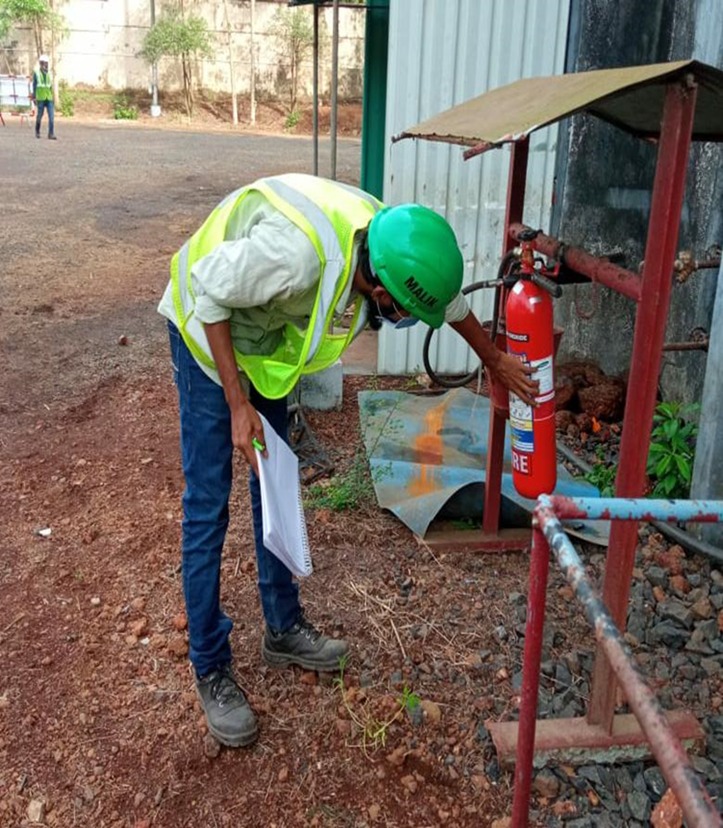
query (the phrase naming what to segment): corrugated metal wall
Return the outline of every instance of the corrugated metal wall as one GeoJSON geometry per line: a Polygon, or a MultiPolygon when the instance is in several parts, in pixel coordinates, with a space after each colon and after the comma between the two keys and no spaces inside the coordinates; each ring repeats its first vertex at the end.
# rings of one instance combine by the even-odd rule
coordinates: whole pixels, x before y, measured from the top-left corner
{"type": "MultiPolygon", "coordinates": [[[[391,0],[386,122],[388,154],[385,165],[384,199],[390,204],[413,201],[427,205],[444,215],[454,228],[465,258],[465,284],[494,277],[501,252],[509,157],[509,149],[496,150],[464,162],[461,147],[407,139],[392,146],[391,137],[410,126],[488,90],[525,77],[561,74],[564,66],[570,0],[391,0]]],[[[557,129],[550,128],[534,133],[531,139],[525,221],[534,226],[548,227],[553,178],[557,129]]],[[[427,327],[419,325],[408,333],[380,331],[378,371],[395,374],[414,373],[422,364],[422,346],[427,327]]],[[[471,370],[477,360],[454,330],[447,329],[434,336],[431,357],[437,371],[471,370]]],[[[473,294],[473,309],[481,320],[491,317],[491,291],[478,291],[473,294]]]]}

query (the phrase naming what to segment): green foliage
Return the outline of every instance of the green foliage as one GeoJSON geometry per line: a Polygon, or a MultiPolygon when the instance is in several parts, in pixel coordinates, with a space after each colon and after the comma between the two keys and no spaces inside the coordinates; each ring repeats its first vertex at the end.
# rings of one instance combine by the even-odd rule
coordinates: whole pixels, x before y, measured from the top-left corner
{"type": "Polygon", "coordinates": [[[615,492],[615,480],[617,473],[617,464],[609,464],[603,461],[605,453],[603,447],[599,446],[596,449],[597,462],[593,465],[592,470],[585,474],[583,478],[599,489],[601,497],[613,497],[615,492]]]}
{"type": "Polygon", "coordinates": [[[175,57],[192,56],[204,56],[209,57],[213,55],[211,37],[206,22],[201,18],[195,16],[183,17],[179,9],[171,9],[162,16],[146,34],[140,54],[150,64],[157,63],[159,59],[165,56],[175,57]]]}
{"type": "Polygon", "coordinates": [[[293,130],[299,122],[300,118],[300,114],[298,110],[295,109],[287,115],[284,126],[285,130],[293,130]]]}
{"type": "Polygon", "coordinates": [[[144,40],[140,54],[150,65],[155,64],[164,56],[180,58],[182,67],[184,95],[187,114],[191,118],[193,111],[192,59],[213,56],[212,37],[204,20],[192,15],[185,18],[180,9],[172,9],[165,12],[149,31],[144,40]]]}
{"type": "Polygon", "coordinates": [[[311,486],[305,500],[305,507],[314,509],[327,508],[336,511],[349,511],[354,510],[371,501],[374,496],[372,480],[363,452],[359,451],[346,471],[318,484],[311,486]]]}
{"type": "Polygon", "coordinates": [[[647,468],[652,485],[651,495],[655,497],[668,498],[686,498],[689,494],[698,427],[694,418],[698,412],[699,406],[672,402],[659,404],[655,412],[647,468]]]}
{"type": "Polygon", "coordinates": [[[299,8],[293,10],[284,8],[278,8],[269,28],[270,33],[280,40],[280,56],[288,68],[289,76],[290,113],[294,112],[297,107],[299,73],[301,64],[313,46],[313,30],[312,17],[307,9],[299,8]]]}
{"type": "Polygon", "coordinates": [[[418,708],[421,703],[421,699],[420,696],[413,692],[405,685],[403,689],[401,697],[398,699],[398,703],[402,709],[404,709],[407,713],[411,714],[418,708]]]}
{"type": "Polygon", "coordinates": [[[138,109],[129,99],[125,93],[117,93],[113,99],[113,103],[114,119],[119,120],[136,120],[138,117],[138,109]]]}
{"type": "Polygon", "coordinates": [[[66,81],[62,80],[59,84],[59,101],[58,108],[61,115],[65,117],[72,117],[74,114],[75,100],[75,96],[69,89],[66,81]]]}
{"type": "Polygon", "coordinates": [[[43,39],[44,32],[51,31],[59,40],[68,32],[63,18],[52,9],[48,0],[0,0],[0,40],[5,40],[11,29],[19,24],[31,26],[33,33],[38,54],[44,51],[43,39]]]}
{"type": "Polygon", "coordinates": [[[334,679],[334,685],[341,695],[343,705],[350,719],[361,739],[360,746],[367,757],[369,753],[385,747],[389,729],[393,723],[400,719],[404,713],[411,714],[421,703],[420,697],[414,693],[405,684],[401,696],[396,699],[396,708],[380,719],[374,711],[372,700],[366,697],[351,696],[347,690],[344,678],[347,656],[340,658],[339,667],[340,672],[338,677],[334,679]]]}

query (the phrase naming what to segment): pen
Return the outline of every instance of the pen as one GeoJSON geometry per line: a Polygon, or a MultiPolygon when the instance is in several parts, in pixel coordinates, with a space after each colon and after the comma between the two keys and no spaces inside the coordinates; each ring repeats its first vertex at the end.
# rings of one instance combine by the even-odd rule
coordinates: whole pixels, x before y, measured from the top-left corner
{"type": "Polygon", "coordinates": [[[265,451],[265,447],[263,443],[261,443],[256,437],[252,437],[252,446],[256,449],[262,452],[265,451]]]}

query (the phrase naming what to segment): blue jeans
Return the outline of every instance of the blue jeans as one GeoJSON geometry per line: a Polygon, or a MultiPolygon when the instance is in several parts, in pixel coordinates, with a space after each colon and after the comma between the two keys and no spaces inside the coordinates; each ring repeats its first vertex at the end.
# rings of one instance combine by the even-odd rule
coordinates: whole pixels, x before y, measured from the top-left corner
{"type": "MultiPolygon", "coordinates": [[[[198,675],[203,676],[231,660],[229,637],[233,623],[220,606],[221,555],[229,520],[229,499],[232,483],[233,450],[230,413],[222,387],[210,379],[197,364],[174,325],[169,323],[170,344],[176,384],[179,396],[182,464],[186,483],[183,498],[182,549],[182,574],[190,641],[190,659],[198,675]]],[[[260,598],[267,627],[279,632],[287,631],[297,620],[301,611],[297,585],[287,567],[263,545],[261,496],[258,477],[250,470],[250,489],[260,598]]],[[[287,441],[287,399],[268,400],[251,387],[250,399],[255,408],[266,417],[274,429],[287,441]]]]}
{"type": "Polygon", "coordinates": [[[35,125],[35,131],[37,136],[40,132],[40,128],[44,110],[47,110],[49,125],[48,136],[54,136],[54,106],[53,101],[36,101],[37,109],[35,125]]]}

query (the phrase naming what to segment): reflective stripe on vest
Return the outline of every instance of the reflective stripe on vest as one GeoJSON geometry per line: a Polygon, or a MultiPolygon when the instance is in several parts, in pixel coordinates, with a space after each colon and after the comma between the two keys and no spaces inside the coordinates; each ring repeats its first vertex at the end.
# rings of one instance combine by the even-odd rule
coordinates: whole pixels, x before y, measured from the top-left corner
{"type": "Polygon", "coordinates": [[[194,262],[208,254],[225,239],[227,225],[234,212],[249,192],[257,191],[307,235],[319,258],[321,277],[314,305],[306,332],[287,322],[281,345],[271,355],[247,355],[234,350],[237,364],[249,377],[256,388],[267,398],[281,398],[291,391],[301,374],[322,370],[335,362],[366,323],[366,305],[360,296],[357,300],[349,332],[342,334],[331,333],[334,311],[351,277],[351,264],[355,234],[366,226],[382,204],[373,197],[353,187],[299,174],[290,174],[260,180],[227,196],[214,210],[204,224],[173,258],[171,265],[174,306],[177,326],[194,357],[218,377],[203,325],[195,316],[191,271],[194,262]]]}

